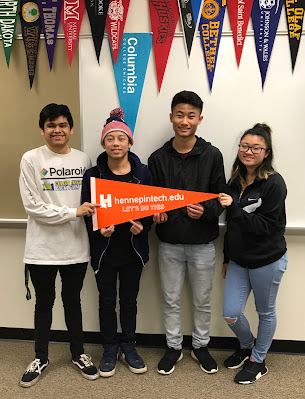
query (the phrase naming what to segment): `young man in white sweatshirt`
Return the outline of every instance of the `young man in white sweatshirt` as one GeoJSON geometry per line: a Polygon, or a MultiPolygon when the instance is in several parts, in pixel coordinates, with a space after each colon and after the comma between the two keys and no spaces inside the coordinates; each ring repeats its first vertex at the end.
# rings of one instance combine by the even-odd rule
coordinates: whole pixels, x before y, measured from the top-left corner
{"type": "Polygon", "coordinates": [[[52,322],[52,309],[55,298],[55,278],[59,271],[62,283],[62,298],[66,323],[69,335],[72,358],[72,362],[79,367],[83,376],[90,380],[98,379],[99,374],[90,357],[84,353],[83,342],[82,319],[80,296],[89,258],[89,248],[87,234],[83,216],[92,215],[95,210],[95,205],[90,203],[80,204],[82,177],[86,169],[92,167],[89,157],[82,152],[69,147],[68,143],[73,133],[73,120],[69,108],[65,105],[60,105],[52,103],[43,108],[40,114],[39,124],[41,135],[45,138],[46,144],[25,153],[22,158],[19,183],[23,204],[28,216],[24,262],[29,273],[34,287],[36,296],[35,313],[35,359],[29,365],[21,379],[20,386],[29,387],[37,382],[43,370],[49,365],[48,354],[48,347],[50,331],[52,322]]]}

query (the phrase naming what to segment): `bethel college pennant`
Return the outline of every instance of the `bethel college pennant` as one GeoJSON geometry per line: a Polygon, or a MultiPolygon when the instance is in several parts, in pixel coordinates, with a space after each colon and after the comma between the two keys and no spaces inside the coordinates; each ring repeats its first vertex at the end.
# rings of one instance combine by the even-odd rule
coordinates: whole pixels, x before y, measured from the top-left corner
{"type": "Polygon", "coordinates": [[[48,57],[50,67],[50,71],[52,69],[54,54],[55,46],[56,42],[61,10],[62,6],[62,0],[42,0],[38,2],[39,6],[42,23],[42,27],[45,39],[45,41],[48,57]]]}
{"type": "Polygon", "coordinates": [[[250,18],[253,2],[253,0],[229,0],[227,4],[229,13],[235,49],[237,64],[239,66],[243,48],[249,20],[250,18]]]}
{"type": "Polygon", "coordinates": [[[41,31],[41,22],[38,4],[35,0],[31,0],[29,3],[27,0],[21,0],[20,5],[20,16],[22,31],[22,35],[24,43],[27,60],[28,72],[31,89],[32,87],[35,73],[39,44],[40,35],[41,31]]]}
{"type": "Polygon", "coordinates": [[[218,194],[210,194],[199,192],[172,189],[129,183],[113,181],[114,180],[99,179],[90,177],[91,197],[91,202],[100,205],[92,217],[93,227],[94,231],[104,227],[115,225],[160,213],[183,207],[189,204],[193,204],[209,200],[218,197],[218,194]]]}
{"type": "Polygon", "coordinates": [[[116,64],[119,52],[121,42],[123,34],[125,24],[128,12],[130,0],[110,0],[110,1],[106,23],[109,39],[110,46],[114,62],[116,64]]]}
{"type": "Polygon", "coordinates": [[[204,53],[205,62],[206,66],[210,89],[212,91],[213,82],[216,65],[219,46],[223,25],[223,20],[226,6],[222,6],[222,0],[204,0],[199,26],[201,41],[204,53]]]}
{"type": "Polygon", "coordinates": [[[61,19],[63,27],[68,57],[69,62],[70,66],[71,66],[75,50],[78,40],[81,25],[83,16],[85,9],[85,0],[74,0],[76,1],[63,0],[62,10],[61,15],[61,19]]]}
{"type": "Polygon", "coordinates": [[[185,42],[187,51],[188,57],[190,56],[192,46],[195,32],[196,25],[196,21],[194,20],[194,16],[191,1],[187,0],[178,0],[181,18],[183,29],[185,42]]]}
{"type": "Polygon", "coordinates": [[[150,20],[151,18],[152,36],[156,69],[159,93],[160,92],[163,79],[167,63],[179,16],[179,10],[177,0],[149,0],[150,20]]]}
{"type": "Polygon", "coordinates": [[[261,75],[262,81],[262,88],[264,85],[267,71],[273,46],[276,33],[284,0],[274,0],[270,1],[266,0],[254,0],[252,11],[252,19],[255,39],[256,51],[261,75]]]}
{"type": "Polygon", "coordinates": [[[13,1],[6,1],[0,0],[0,32],[2,40],[7,66],[9,66],[10,59],[12,48],[15,33],[17,17],[19,9],[19,0],[13,1]]]}
{"type": "Polygon", "coordinates": [[[151,33],[124,33],[118,57],[117,63],[113,65],[117,89],[121,108],[124,110],[125,116],[125,120],[133,133],[135,127],[138,111],[140,101],[146,73],[147,66],[152,44],[152,37],[151,33]]]}
{"type": "Polygon", "coordinates": [[[97,60],[99,64],[100,53],[104,36],[105,27],[107,14],[109,5],[109,0],[85,0],[86,6],[87,11],[91,27],[92,37],[94,44],[97,60]]]}
{"type": "Polygon", "coordinates": [[[285,0],[286,17],[287,21],[289,37],[289,41],[291,57],[292,65],[292,70],[294,70],[296,60],[298,52],[302,31],[304,12],[305,4],[305,0],[285,0]]]}

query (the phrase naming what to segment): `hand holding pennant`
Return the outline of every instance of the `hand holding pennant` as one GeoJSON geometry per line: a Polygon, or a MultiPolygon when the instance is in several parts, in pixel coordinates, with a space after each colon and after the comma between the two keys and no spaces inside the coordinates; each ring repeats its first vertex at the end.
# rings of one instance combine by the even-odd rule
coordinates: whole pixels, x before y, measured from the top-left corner
{"type": "Polygon", "coordinates": [[[134,220],[175,209],[219,197],[218,194],[214,194],[199,192],[172,189],[136,184],[94,178],[90,178],[91,196],[91,202],[97,204],[101,205],[92,216],[93,226],[93,231],[98,229],[134,220]]]}

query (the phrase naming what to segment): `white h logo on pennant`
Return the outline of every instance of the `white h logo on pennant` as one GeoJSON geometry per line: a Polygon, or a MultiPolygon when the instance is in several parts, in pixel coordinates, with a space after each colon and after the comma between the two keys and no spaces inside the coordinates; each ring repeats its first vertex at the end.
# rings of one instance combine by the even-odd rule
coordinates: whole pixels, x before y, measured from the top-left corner
{"type": "Polygon", "coordinates": [[[112,207],[112,199],[111,194],[109,194],[107,195],[107,199],[105,199],[103,194],[101,194],[100,197],[100,202],[101,208],[105,208],[109,207],[108,208],[112,207]]]}

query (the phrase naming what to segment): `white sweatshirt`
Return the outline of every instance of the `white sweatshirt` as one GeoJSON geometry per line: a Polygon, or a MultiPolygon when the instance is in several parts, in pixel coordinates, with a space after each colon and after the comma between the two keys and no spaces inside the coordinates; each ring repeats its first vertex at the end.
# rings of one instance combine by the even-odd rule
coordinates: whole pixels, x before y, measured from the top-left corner
{"type": "Polygon", "coordinates": [[[73,149],[67,154],[58,154],[51,151],[46,145],[26,152],[23,156],[20,165],[21,170],[19,182],[22,200],[28,216],[24,263],[33,264],[58,265],[82,263],[89,261],[89,247],[87,233],[83,217],[76,217],[76,211],[80,205],[82,178],[85,170],[91,167],[90,158],[83,152],[73,149]]]}

